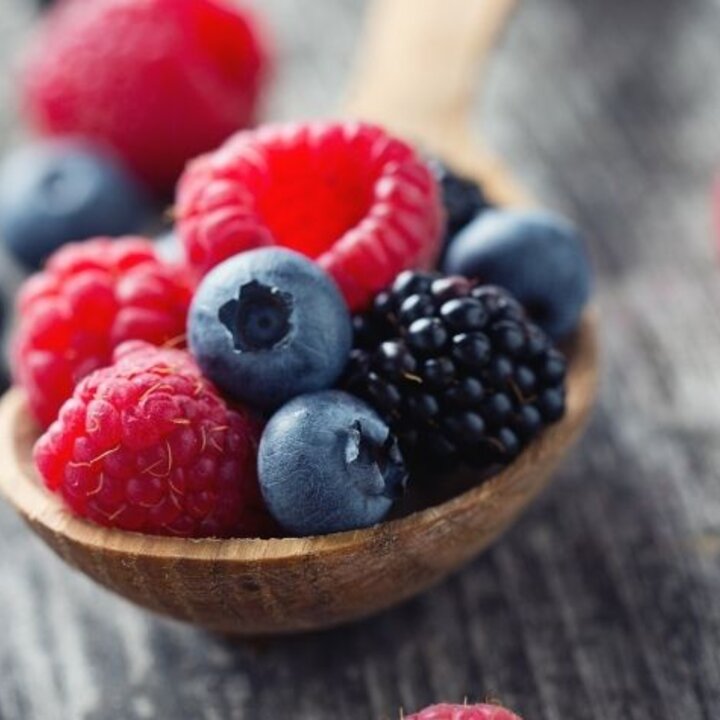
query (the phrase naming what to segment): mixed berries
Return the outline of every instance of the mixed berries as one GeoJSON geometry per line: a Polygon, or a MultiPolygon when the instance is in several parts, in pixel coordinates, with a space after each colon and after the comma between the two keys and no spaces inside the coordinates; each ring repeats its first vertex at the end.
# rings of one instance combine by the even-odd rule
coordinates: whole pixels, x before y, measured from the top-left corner
{"type": "Polygon", "coordinates": [[[566,360],[542,327],[561,337],[575,328],[586,293],[588,273],[577,232],[557,221],[490,208],[480,187],[374,125],[351,122],[290,124],[240,132],[215,151],[191,162],[179,184],[175,227],[159,243],[139,238],[94,239],[60,248],[22,290],[14,349],[14,377],[44,433],[35,447],[36,466],[49,489],[59,493],[73,512],[94,522],[124,530],[185,537],[256,537],[323,534],[372,526],[401,508],[406,484],[422,480],[417,468],[433,468],[432,481],[440,484],[455,465],[475,466],[480,481],[511,461],[549,425],[564,415],[566,360]],[[449,274],[435,270],[444,248],[449,274]]]}

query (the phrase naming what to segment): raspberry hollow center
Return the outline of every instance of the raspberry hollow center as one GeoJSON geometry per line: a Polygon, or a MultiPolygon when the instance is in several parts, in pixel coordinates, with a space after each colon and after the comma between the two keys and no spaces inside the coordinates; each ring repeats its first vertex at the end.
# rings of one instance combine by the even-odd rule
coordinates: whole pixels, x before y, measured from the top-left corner
{"type": "Polygon", "coordinates": [[[307,148],[274,149],[266,155],[267,170],[272,182],[257,196],[257,212],[271,232],[277,244],[300,252],[312,258],[317,258],[330,248],[369,213],[372,203],[376,171],[367,165],[367,159],[352,151],[351,145],[338,146],[332,153],[308,153],[307,148]]]}

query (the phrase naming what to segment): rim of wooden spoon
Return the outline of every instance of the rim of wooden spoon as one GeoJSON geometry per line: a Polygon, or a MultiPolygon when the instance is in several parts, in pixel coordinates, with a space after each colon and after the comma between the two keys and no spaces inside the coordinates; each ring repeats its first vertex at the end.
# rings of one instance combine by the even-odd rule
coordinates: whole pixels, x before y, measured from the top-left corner
{"type": "MultiPolygon", "coordinates": [[[[29,415],[23,392],[12,388],[0,402],[0,456],[5,457],[5,466],[0,473],[0,491],[31,525],[44,527],[58,541],[141,558],[209,560],[272,564],[308,554],[317,559],[381,542],[389,534],[419,533],[469,507],[490,509],[521,494],[524,499],[537,494],[549,481],[550,473],[540,473],[532,489],[517,490],[515,479],[524,476],[529,468],[556,464],[581,433],[595,399],[598,377],[596,313],[591,306],[584,314],[580,326],[568,343],[567,412],[562,420],[544,431],[514,462],[496,476],[444,502],[366,529],[305,538],[251,539],[186,539],[142,534],[101,527],[72,515],[59,496],[50,492],[42,485],[32,463],[32,446],[39,432],[29,415]]],[[[373,0],[361,64],[346,107],[349,114],[380,123],[411,140],[418,140],[462,171],[482,182],[490,197],[506,205],[532,205],[530,197],[488,150],[474,140],[467,126],[474,79],[514,5],[516,0],[422,0],[373,0]],[[425,42],[430,37],[446,50],[442,73],[434,73],[434,60],[426,51],[425,42]],[[392,32],[409,24],[408,32],[392,32]]]]}

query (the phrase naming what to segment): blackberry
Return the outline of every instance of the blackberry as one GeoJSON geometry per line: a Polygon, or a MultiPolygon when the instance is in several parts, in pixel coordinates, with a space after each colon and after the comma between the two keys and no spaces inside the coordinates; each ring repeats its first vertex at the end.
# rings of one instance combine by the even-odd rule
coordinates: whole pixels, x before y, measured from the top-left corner
{"type": "Polygon", "coordinates": [[[559,420],[564,415],[566,360],[540,329],[527,318],[521,305],[505,291],[495,286],[474,286],[464,278],[408,271],[399,275],[392,287],[380,293],[368,313],[354,317],[354,348],[342,382],[344,388],[371,403],[399,437],[404,456],[413,461],[451,468],[457,461],[487,470],[507,464],[548,425],[559,420]]]}
{"type": "Polygon", "coordinates": [[[427,162],[441,189],[443,201],[447,216],[444,243],[445,248],[458,232],[479,214],[492,206],[479,185],[473,180],[458,174],[441,161],[435,158],[431,158],[427,162]]]}

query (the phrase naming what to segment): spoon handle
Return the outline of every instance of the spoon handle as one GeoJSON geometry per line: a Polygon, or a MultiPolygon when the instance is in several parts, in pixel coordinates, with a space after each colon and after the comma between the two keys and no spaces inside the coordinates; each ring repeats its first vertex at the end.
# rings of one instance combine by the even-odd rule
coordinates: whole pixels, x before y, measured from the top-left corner
{"type": "Polygon", "coordinates": [[[350,115],[382,124],[444,158],[458,169],[483,180],[490,195],[499,202],[522,203],[528,199],[498,162],[471,136],[469,119],[475,96],[481,85],[482,71],[517,0],[371,0],[354,76],[351,82],[345,109],[350,115]]]}

